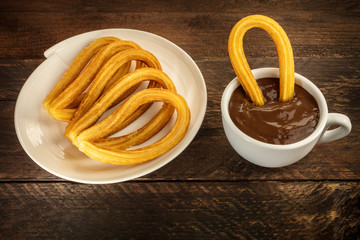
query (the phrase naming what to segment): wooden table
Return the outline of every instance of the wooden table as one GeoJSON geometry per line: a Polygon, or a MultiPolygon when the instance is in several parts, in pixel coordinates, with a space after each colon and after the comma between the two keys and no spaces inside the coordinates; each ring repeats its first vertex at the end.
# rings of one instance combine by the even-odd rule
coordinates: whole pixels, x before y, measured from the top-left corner
{"type": "MultiPolygon", "coordinates": [[[[2,133],[0,144],[0,239],[360,239],[360,72],[360,7],[358,1],[259,1],[156,1],[146,0],[137,2],[93,1],[18,1],[1,1],[0,6],[0,128],[2,133]],[[183,153],[166,166],[150,174],[127,182],[103,185],[92,185],[73,183],[54,176],[41,168],[30,159],[19,144],[14,128],[14,108],[19,91],[30,74],[44,59],[43,52],[52,45],[77,34],[105,28],[125,28],[142,30],[159,35],[178,45],[193,58],[201,70],[207,86],[208,100],[206,115],[200,130],[191,144],[183,153]],[[352,132],[347,137],[337,141],[316,146],[310,154],[297,163],[287,167],[272,169],[259,167],[248,162],[235,153],[226,138],[221,124],[220,103],[221,95],[225,87],[235,76],[227,52],[227,40],[232,27],[239,19],[251,14],[263,14],[273,18],[285,29],[293,46],[296,72],[310,78],[322,91],[328,102],[330,112],[339,112],[348,115],[353,125],[352,132]]],[[[277,57],[274,45],[270,38],[263,30],[253,29],[246,34],[244,42],[246,54],[251,68],[277,66],[277,57]]]]}

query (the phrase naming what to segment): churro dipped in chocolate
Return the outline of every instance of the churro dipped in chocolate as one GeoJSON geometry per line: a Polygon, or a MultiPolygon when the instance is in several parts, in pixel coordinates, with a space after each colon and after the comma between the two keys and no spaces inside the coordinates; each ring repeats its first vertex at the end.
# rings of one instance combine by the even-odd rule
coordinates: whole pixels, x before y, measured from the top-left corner
{"type": "Polygon", "coordinates": [[[279,101],[287,101],[293,98],[294,92],[295,76],[293,54],[292,48],[289,40],[285,32],[277,22],[268,17],[260,15],[251,15],[240,20],[233,28],[229,37],[228,48],[230,59],[236,74],[245,92],[249,96],[253,103],[260,106],[264,105],[264,98],[260,89],[251,71],[245,56],[243,46],[243,38],[245,34],[249,29],[257,27],[265,30],[270,35],[274,42],[278,53],[280,74],[280,92],[279,101]]]}

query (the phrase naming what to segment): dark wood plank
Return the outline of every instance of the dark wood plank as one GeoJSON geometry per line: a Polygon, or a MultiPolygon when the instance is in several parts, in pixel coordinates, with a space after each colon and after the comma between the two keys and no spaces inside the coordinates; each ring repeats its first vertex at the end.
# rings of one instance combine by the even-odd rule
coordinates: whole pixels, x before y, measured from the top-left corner
{"type": "Polygon", "coordinates": [[[288,12],[300,10],[306,11],[330,12],[334,11],[338,14],[342,13],[346,10],[351,14],[355,14],[359,4],[357,1],[345,1],[340,4],[335,1],[328,2],[316,1],[303,1],[297,0],[285,2],[280,1],[246,0],[224,1],[208,0],[205,5],[204,2],[198,0],[188,1],[160,1],[146,0],[139,2],[117,1],[119,2],[108,1],[104,1],[100,3],[96,1],[87,1],[75,0],[71,1],[63,0],[54,1],[34,0],[31,5],[25,0],[20,0],[16,1],[4,1],[0,2],[0,12],[74,12],[78,11],[85,12],[129,12],[133,13],[152,12],[191,12],[195,13],[199,12],[220,13],[218,12],[231,13],[245,11],[252,11],[256,9],[260,11],[267,11],[271,12],[275,9],[279,12],[288,12]]]}
{"type": "Polygon", "coordinates": [[[32,72],[33,72],[44,59],[32,60],[33,59],[24,60],[2,59],[0,61],[0,101],[15,101],[23,85],[32,72]]]}
{"type": "MultiPolygon", "coordinates": [[[[349,116],[355,120],[359,118],[360,100],[358,93],[360,86],[359,72],[356,67],[360,65],[360,58],[335,58],[331,59],[303,58],[295,58],[295,67],[297,72],[308,78],[315,84],[316,84],[323,93],[328,102],[329,112],[341,112],[349,116]]],[[[210,125],[205,127],[218,127],[218,122],[212,118],[220,113],[220,105],[221,95],[226,86],[235,76],[235,73],[228,58],[219,60],[198,60],[196,61],[204,77],[208,93],[208,100],[207,117],[204,123],[210,125]]],[[[21,60],[7,59],[2,59],[0,62],[0,77],[1,81],[0,90],[0,101],[16,101],[17,96],[21,88],[29,76],[44,59],[21,60]]],[[[277,58],[249,58],[248,60],[252,69],[262,67],[277,67],[277,58]]]]}
{"type": "Polygon", "coordinates": [[[278,12],[305,11],[309,11],[313,12],[317,11],[322,13],[331,12],[341,14],[347,11],[351,14],[355,14],[360,4],[356,1],[345,1],[340,4],[335,1],[328,2],[316,1],[316,2],[307,0],[305,1],[296,0],[284,2],[280,1],[244,0],[225,1],[209,0],[204,4],[201,0],[171,1],[162,1],[144,0],[140,2],[136,2],[120,1],[116,2],[112,1],[104,1],[100,4],[96,1],[90,1],[72,0],[74,1],[60,0],[56,1],[34,0],[31,5],[25,0],[20,0],[16,1],[4,1],[0,2],[0,12],[63,12],[129,12],[133,13],[154,12],[191,12],[195,13],[200,12],[218,13],[220,12],[224,13],[245,12],[257,10],[262,11],[267,11],[271,12],[275,10],[278,12]]]}
{"type": "MultiPolygon", "coordinates": [[[[33,7],[7,1],[2,7],[3,11],[0,18],[0,50],[3,58],[41,58],[44,51],[54,44],[74,35],[93,30],[108,28],[129,28],[147,31],[163,36],[183,48],[196,59],[215,59],[227,57],[227,41],[230,31],[234,24],[244,16],[255,13],[267,15],[275,19],[281,24],[288,34],[294,49],[295,56],[300,57],[355,57],[359,55],[359,4],[352,1],[340,4],[335,3],[331,4],[295,1],[284,5],[283,1],[278,1],[266,3],[259,1],[253,3],[237,2],[230,4],[215,1],[205,6],[199,1],[172,1],[168,3],[161,1],[155,5],[150,1],[143,3],[138,7],[131,2],[119,4],[109,3],[100,6],[94,3],[86,4],[82,1],[76,1],[71,5],[67,4],[59,8],[60,3],[46,4],[36,2],[33,7]]],[[[274,46],[267,35],[262,30],[252,30],[246,35],[245,44],[249,49],[250,57],[276,56],[274,46]]]]}
{"type": "Polygon", "coordinates": [[[296,182],[222,182],[218,183],[206,182],[184,182],[180,183],[164,182],[157,183],[153,182],[143,183],[139,182],[108,185],[87,185],[60,183],[25,183],[1,184],[0,207],[1,216],[0,235],[2,239],[170,239],[188,239],[190,235],[192,239],[343,239],[355,239],[360,237],[360,208],[360,184],[353,182],[296,182]]]}
{"type": "MultiPolygon", "coordinates": [[[[265,169],[249,163],[236,154],[227,141],[222,128],[220,106],[221,94],[226,85],[234,76],[229,60],[220,61],[209,60],[197,61],[206,81],[208,93],[208,103],[206,115],[201,129],[192,143],[179,157],[169,164],[155,172],[141,178],[142,179],[164,179],[171,180],[180,179],[184,180],[189,179],[230,179],[243,180],[250,179],[254,180],[265,179],[351,179],[360,179],[359,151],[360,147],[360,131],[358,127],[360,123],[360,97],[358,93],[360,89],[360,82],[356,68],[360,63],[358,58],[334,59],[296,59],[296,68],[299,73],[312,79],[315,84],[322,90],[328,102],[330,111],[343,113],[349,116],[354,126],[350,135],[343,139],[330,143],[319,145],[305,158],[299,162],[291,166],[279,169],[265,169]]],[[[17,93],[28,76],[42,60],[1,60],[0,65],[0,76],[5,76],[9,79],[0,89],[0,96],[4,96],[2,100],[10,99],[12,101],[0,101],[1,116],[0,123],[2,134],[0,162],[0,177],[1,181],[16,180],[60,180],[41,169],[25,154],[17,140],[13,123],[14,110],[17,93]]],[[[253,68],[267,66],[276,66],[277,59],[249,59],[250,64],[253,68]]]]}

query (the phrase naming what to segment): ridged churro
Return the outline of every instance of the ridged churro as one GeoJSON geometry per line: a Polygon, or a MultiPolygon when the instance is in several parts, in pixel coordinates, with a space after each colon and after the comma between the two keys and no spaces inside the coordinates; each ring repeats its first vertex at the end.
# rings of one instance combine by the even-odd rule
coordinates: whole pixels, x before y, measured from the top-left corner
{"type": "Polygon", "coordinates": [[[124,165],[123,164],[129,165],[143,163],[158,157],[171,149],[178,144],[185,135],[190,121],[190,112],[186,102],[183,97],[178,94],[168,90],[152,88],[154,89],[146,89],[137,93],[131,97],[122,105],[106,119],[81,133],[78,137],[78,149],[97,161],[108,163],[124,165]],[[95,133],[101,130],[105,126],[118,124],[127,119],[140,105],[158,101],[164,102],[173,105],[177,112],[177,119],[171,131],[164,137],[155,143],[148,146],[137,149],[128,150],[116,149],[117,150],[99,147],[90,140],[92,140],[91,136],[96,136],[95,133]]]}
{"type": "Polygon", "coordinates": [[[113,37],[103,37],[105,38],[100,38],[91,43],[91,44],[82,50],[77,56],[62,77],[59,81],[47,96],[44,100],[42,105],[45,110],[48,110],[49,106],[58,95],[77,78],[77,77],[88,63],[99,50],[110,43],[120,39],[113,37]]]}
{"type": "MultiPolygon", "coordinates": [[[[107,91],[85,112],[77,118],[72,120],[67,126],[65,134],[75,145],[78,145],[78,137],[82,132],[82,138],[89,139],[95,141],[111,135],[127,126],[127,125],[144,112],[136,113],[142,108],[137,108],[127,119],[111,127],[108,122],[104,122],[98,125],[101,129],[91,133],[87,129],[97,122],[100,118],[112,105],[117,99],[120,96],[130,88],[137,85],[142,82],[150,80],[159,86],[172,92],[177,93],[174,84],[168,76],[160,70],[152,68],[145,68],[136,70],[126,75],[116,83],[107,91]],[[86,134],[82,131],[86,131],[91,137],[86,138],[86,134]]],[[[172,115],[174,109],[164,106],[160,111],[156,118],[162,119],[166,119],[165,124],[169,118],[167,115],[172,115]]],[[[158,125],[164,125],[162,123],[158,125]]]]}
{"type": "MultiPolygon", "coordinates": [[[[63,77],[50,93],[44,101],[43,106],[50,114],[55,119],[63,121],[69,121],[77,110],[75,102],[79,102],[79,98],[91,83],[103,65],[115,54],[124,50],[133,48],[134,49],[139,49],[140,47],[132,41],[123,41],[119,39],[111,37],[106,37],[97,40],[86,48],[79,54],[65,73],[63,77]],[[72,109],[68,107],[72,105],[72,109]]],[[[117,76],[127,74],[130,65],[124,63],[123,67],[124,68],[118,71],[117,76]]]]}
{"type": "MultiPolygon", "coordinates": [[[[72,139],[69,134],[72,128],[73,124],[87,112],[91,107],[95,101],[99,98],[103,91],[109,81],[119,68],[123,66],[127,62],[134,60],[141,61],[148,67],[162,70],[161,69],[161,66],[157,59],[154,55],[147,51],[142,49],[129,49],[124,51],[123,51],[116,54],[102,67],[91,84],[85,97],[80,104],[73,118],[69,123],[66,129],[65,134],[71,141],[72,139]]],[[[136,112],[135,115],[139,117],[147,108],[144,106],[136,112]]],[[[148,87],[155,87],[155,82],[150,82],[148,87]]],[[[121,95],[117,96],[121,98],[121,95]]]]}
{"type": "Polygon", "coordinates": [[[295,76],[293,54],[292,48],[289,40],[285,32],[277,22],[268,17],[260,15],[251,15],[240,20],[233,28],[230,34],[228,44],[228,48],[230,59],[236,74],[245,92],[255,104],[260,106],[264,105],[264,98],[260,89],[251,71],[245,56],[243,46],[243,37],[248,30],[256,27],[264,29],[271,37],[275,44],[278,53],[280,74],[280,93],[279,100],[284,102],[293,98],[294,92],[295,76]]]}

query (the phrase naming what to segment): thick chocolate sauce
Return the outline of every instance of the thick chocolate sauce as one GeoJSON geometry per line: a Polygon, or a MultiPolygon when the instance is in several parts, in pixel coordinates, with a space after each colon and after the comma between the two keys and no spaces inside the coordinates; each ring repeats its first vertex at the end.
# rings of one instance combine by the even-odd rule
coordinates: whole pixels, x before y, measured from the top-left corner
{"type": "Polygon", "coordinates": [[[295,94],[292,100],[285,102],[278,101],[279,89],[279,79],[275,78],[264,78],[257,81],[265,99],[265,105],[256,107],[245,93],[241,86],[234,91],[229,102],[229,111],[231,119],[240,130],[251,137],[263,142],[274,144],[288,144],[297,142],[309,136],[314,130],[317,124],[319,117],[319,111],[318,106],[314,98],[305,90],[299,86],[295,84],[295,94]]]}

